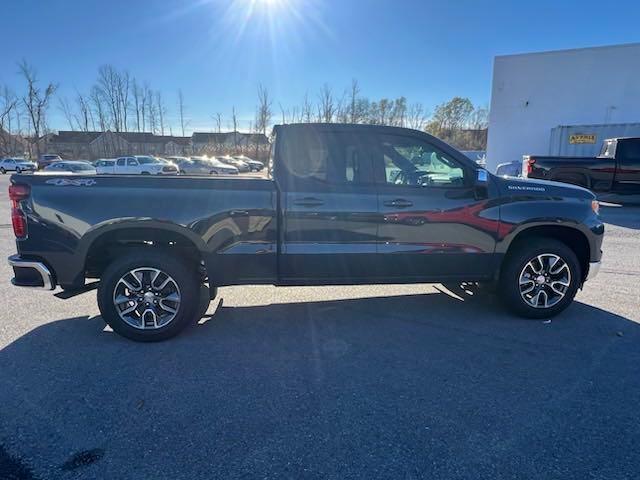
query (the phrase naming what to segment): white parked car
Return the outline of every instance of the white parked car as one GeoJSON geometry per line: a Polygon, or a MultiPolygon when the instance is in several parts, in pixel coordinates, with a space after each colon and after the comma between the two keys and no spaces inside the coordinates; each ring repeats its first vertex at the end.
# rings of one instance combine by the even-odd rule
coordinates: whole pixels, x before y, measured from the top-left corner
{"type": "Polygon", "coordinates": [[[66,160],[53,163],[44,168],[43,171],[47,173],[68,173],[78,175],[93,175],[97,174],[96,168],[91,163],[83,161],[68,161],[66,160]]]}
{"type": "Polygon", "coordinates": [[[98,159],[94,164],[96,168],[98,174],[114,174],[115,170],[115,166],[116,160],[114,159],[98,159]]]}
{"type": "Polygon", "coordinates": [[[138,156],[133,156],[121,157],[116,160],[113,173],[116,174],[128,174],[133,175],[137,174],[146,175],[178,175],[178,168],[172,164],[162,162],[154,157],[137,155],[138,156]]]}
{"type": "Polygon", "coordinates": [[[37,167],[35,163],[28,161],[23,158],[6,158],[0,161],[0,173],[5,174],[9,171],[15,171],[16,173],[20,173],[24,171],[35,171],[37,167]]]}

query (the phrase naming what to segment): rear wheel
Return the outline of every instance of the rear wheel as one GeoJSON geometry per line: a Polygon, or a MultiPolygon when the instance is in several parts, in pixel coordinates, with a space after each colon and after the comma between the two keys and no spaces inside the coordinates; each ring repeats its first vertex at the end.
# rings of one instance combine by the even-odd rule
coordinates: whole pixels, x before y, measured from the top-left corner
{"type": "Polygon", "coordinates": [[[2,175],[6,174],[6,171],[4,167],[0,167],[0,173],[4,174],[2,175]]]}
{"type": "Polygon", "coordinates": [[[117,333],[132,340],[147,342],[165,340],[176,335],[196,318],[202,307],[197,269],[189,268],[182,259],[168,255],[164,252],[148,251],[142,249],[128,254],[112,262],[103,273],[97,293],[98,303],[103,319],[117,333]]]}
{"type": "Polygon", "coordinates": [[[559,313],[569,306],[576,294],[581,282],[581,267],[575,254],[565,243],[549,238],[533,238],[514,246],[514,251],[507,255],[500,279],[502,293],[509,308],[519,315],[530,318],[546,318],[551,317],[559,313]]]}
{"type": "Polygon", "coordinates": [[[16,173],[20,174],[22,170],[21,169],[20,167],[16,167],[16,173]]]}

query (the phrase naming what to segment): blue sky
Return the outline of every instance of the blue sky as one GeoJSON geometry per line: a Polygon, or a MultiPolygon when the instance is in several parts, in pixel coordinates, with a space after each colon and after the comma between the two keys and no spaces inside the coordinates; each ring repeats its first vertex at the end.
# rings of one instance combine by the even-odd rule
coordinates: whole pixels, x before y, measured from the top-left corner
{"type": "MultiPolygon", "coordinates": [[[[325,81],[339,94],[356,78],[364,95],[372,98],[406,96],[409,102],[420,101],[429,109],[455,95],[466,96],[479,105],[489,104],[493,56],[503,54],[636,42],[640,41],[640,2],[550,1],[317,0],[116,0],[99,2],[90,0],[5,0],[3,7],[3,52],[0,58],[0,83],[21,90],[16,63],[23,58],[37,68],[40,78],[58,83],[60,95],[73,96],[75,90],[87,91],[94,82],[99,65],[112,64],[163,92],[175,134],[178,88],[184,93],[189,129],[208,130],[214,127],[211,116],[220,111],[226,124],[235,105],[245,129],[253,117],[258,82],[262,82],[274,99],[274,113],[278,113],[278,102],[286,107],[300,103],[306,91],[313,101],[325,81]]],[[[51,124],[55,128],[67,128],[55,102],[51,104],[51,124]]]]}

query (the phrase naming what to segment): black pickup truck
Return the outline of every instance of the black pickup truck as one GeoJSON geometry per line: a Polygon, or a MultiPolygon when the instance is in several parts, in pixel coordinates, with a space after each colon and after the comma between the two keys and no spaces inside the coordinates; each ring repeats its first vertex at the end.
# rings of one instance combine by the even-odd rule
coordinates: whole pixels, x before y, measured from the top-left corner
{"type": "Polygon", "coordinates": [[[582,186],[598,193],[631,194],[640,194],[640,138],[615,138],[604,140],[600,155],[594,158],[590,157],[556,157],[529,155],[523,157],[523,176],[528,178],[558,181],[582,186]]]}
{"type": "Polygon", "coordinates": [[[241,284],[320,285],[441,282],[485,282],[499,285],[500,294],[511,308],[525,317],[542,318],[557,314],[570,304],[578,288],[599,269],[604,229],[593,194],[583,188],[550,182],[499,178],[489,174],[452,147],[423,132],[383,126],[302,124],[275,126],[268,178],[15,175],[11,177],[10,194],[18,254],[10,257],[15,285],[53,289],[58,285],[70,295],[88,288],[87,280],[99,279],[97,298],[102,317],[117,332],[134,340],[151,341],[172,337],[193,320],[216,294],[216,287],[241,284]]]}

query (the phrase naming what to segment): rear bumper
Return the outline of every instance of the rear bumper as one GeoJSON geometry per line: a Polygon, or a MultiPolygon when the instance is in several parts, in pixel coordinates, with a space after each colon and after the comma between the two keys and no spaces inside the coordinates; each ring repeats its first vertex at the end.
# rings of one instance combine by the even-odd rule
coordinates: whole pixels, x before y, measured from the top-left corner
{"type": "Polygon", "coordinates": [[[8,258],[8,262],[14,271],[14,278],[11,280],[13,285],[18,286],[44,289],[49,290],[53,290],[56,286],[54,278],[48,267],[43,263],[38,261],[23,259],[18,255],[13,255],[8,258]]]}
{"type": "Polygon", "coordinates": [[[600,269],[601,265],[601,261],[596,261],[598,262],[590,262],[589,265],[589,269],[585,281],[588,281],[596,277],[600,269]]]}

